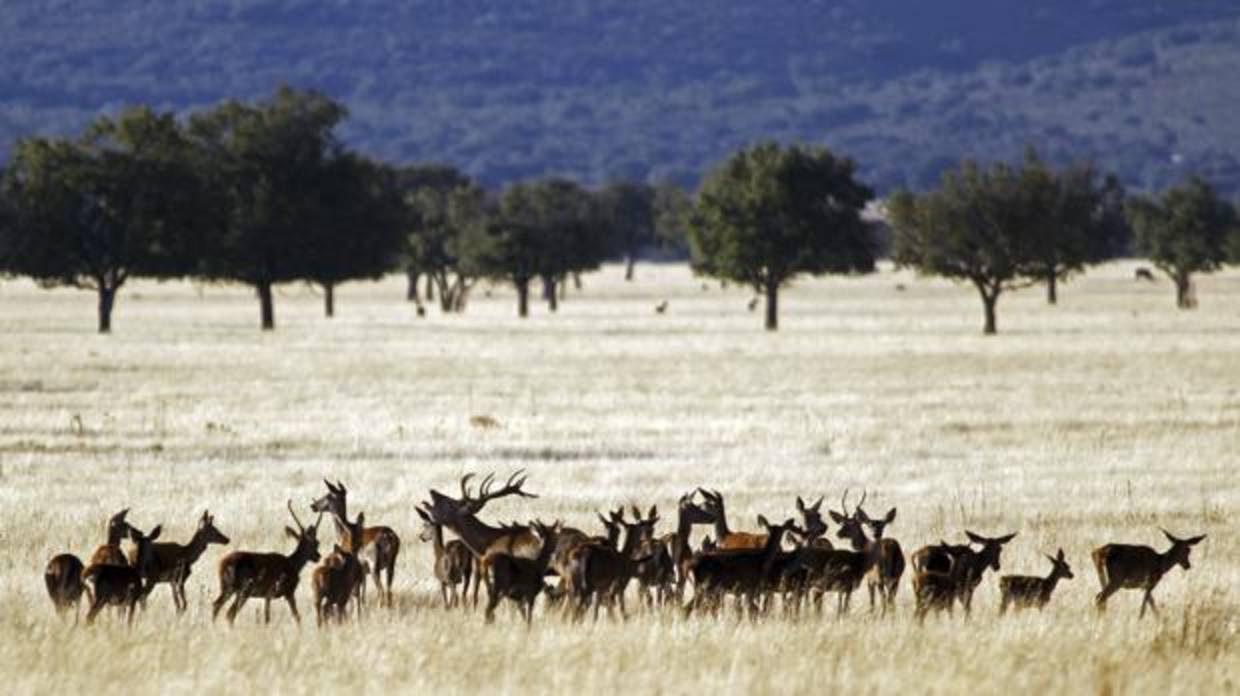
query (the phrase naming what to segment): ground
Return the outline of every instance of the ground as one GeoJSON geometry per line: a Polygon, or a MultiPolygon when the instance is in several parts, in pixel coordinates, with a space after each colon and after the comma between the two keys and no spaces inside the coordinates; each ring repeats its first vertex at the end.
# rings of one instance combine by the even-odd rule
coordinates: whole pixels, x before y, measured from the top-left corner
{"type": "MultiPolygon", "coordinates": [[[[417,318],[399,279],[340,288],[335,320],[322,317],[321,296],[298,285],[277,293],[277,332],[259,333],[257,300],[242,287],[136,283],[121,292],[112,336],[94,335],[93,295],[71,290],[45,291],[16,279],[0,283],[0,531],[0,668],[10,693],[70,690],[335,692],[344,690],[538,693],[771,692],[934,693],[1220,693],[1240,689],[1240,539],[1234,534],[1240,442],[1240,271],[1199,279],[1197,311],[1176,311],[1170,282],[1138,283],[1131,262],[1106,265],[1061,287],[1060,306],[1046,307],[1040,288],[1001,298],[998,336],[983,337],[980,301],[971,289],[887,269],[868,277],[798,282],[782,299],[781,331],[767,334],[744,289],[705,284],[680,266],[639,266],[636,283],[624,283],[618,266],[588,276],[552,316],[540,304],[521,322],[511,290],[477,291],[466,315],[417,318]],[[965,528],[984,534],[1019,533],[1003,555],[1003,572],[1046,574],[1045,555],[1063,547],[1076,577],[1061,584],[1047,611],[997,617],[997,583],[989,576],[979,591],[973,620],[934,618],[918,629],[906,576],[894,619],[872,617],[862,592],[848,617],[682,618],[676,611],[576,626],[539,611],[528,631],[510,609],[486,627],[480,614],[442,611],[413,508],[432,486],[453,493],[461,473],[526,469],[538,499],[494,502],[483,516],[502,520],[557,517],[592,530],[595,510],[622,503],[657,504],[668,529],[678,495],[702,484],[724,492],[733,528],[754,529],[756,513],[780,520],[793,514],[796,494],[837,503],[844,488],[867,489],[871,513],[899,507],[889,532],[909,553],[927,542],[962,540],[965,528]],[[189,580],[190,612],[175,619],[169,590],[160,586],[132,630],[106,614],[89,630],[55,617],[40,579],[45,561],[64,550],[86,557],[102,541],[104,520],[123,506],[140,529],[163,523],[165,539],[186,540],[208,507],[235,549],[290,551],[285,503],[291,497],[305,521],[324,475],[347,482],[351,507],[401,534],[394,611],[372,609],[362,624],[316,631],[305,570],[298,600],[305,620],[298,628],[282,604],[264,627],[254,601],[232,627],[209,620],[221,547],[210,548],[189,580]],[[1173,569],[1155,593],[1163,613],[1138,621],[1139,593],[1121,592],[1101,617],[1091,607],[1098,585],[1088,552],[1107,541],[1167,546],[1158,527],[1183,535],[1206,533],[1189,570],[1173,569]],[[499,427],[471,426],[473,416],[490,416],[499,427]]],[[[324,552],[335,536],[324,523],[324,552]]]]}

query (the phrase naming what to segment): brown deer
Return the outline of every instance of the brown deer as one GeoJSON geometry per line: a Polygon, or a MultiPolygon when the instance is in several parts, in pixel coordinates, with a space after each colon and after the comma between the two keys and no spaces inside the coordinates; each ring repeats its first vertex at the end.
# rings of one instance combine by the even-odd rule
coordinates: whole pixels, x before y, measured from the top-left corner
{"type": "Polygon", "coordinates": [[[690,541],[692,527],[696,525],[709,525],[714,523],[715,516],[694,501],[695,493],[692,491],[681,496],[678,501],[677,528],[675,532],[665,535],[661,539],[670,556],[676,576],[674,596],[678,601],[682,599],[687,577],[685,566],[693,557],[690,541]]]}
{"type": "Polygon", "coordinates": [[[897,511],[893,506],[882,520],[871,519],[862,508],[867,496],[866,492],[850,516],[847,512],[847,488],[842,499],[842,514],[831,511],[831,516],[840,526],[837,537],[849,540],[853,550],[866,553],[872,556],[865,579],[869,596],[871,610],[875,610],[875,594],[879,596],[884,615],[894,607],[896,593],[906,565],[904,555],[900,546],[895,540],[883,537],[886,526],[895,520],[897,511]],[[872,541],[865,531],[865,527],[869,527],[873,536],[872,541]]]}
{"type": "MultiPolygon", "coordinates": [[[[214,526],[214,517],[205,510],[199,521],[197,530],[188,544],[180,544],[172,542],[162,542],[153,544],[151,550],[152,555],[150,574],[151,590],[157,583],[169,583],[172,591],[176,613],[181,614],[189,607],[185,594],[185,584],[192,571],[192,566],[202,555],[209,544],[226,545],[230,543],[230,539],[214,526]]],[[[137,548],[130,550],[129,565],[137,566],[137,548]]],[[[142,605],[145,607],[145,596],[142,605]]]]}
{"type": "Polygon", "coordinates": [[[434,575],[439,582],[445,608],[451,608],[458,605],[464,605],[464,597],[467,593],[470,581],[474,573],[476,560],[465,544],[458,539],[445,543],[443,537],[443,526],[433,521],[431,514],[425,505],[414,509],[423,522],[423,526],[418,538],[424,542],[432,542],[434,557],[434,575]],[[457,585],[464,585],[458,598],[457,585]]]}
{"type": "Polygon", "coordinates": [[[1009,605],[1014,605],[1017,609],[1030,608],[1042,609],[1048,603],[1059,580],[1075,578],[1067,561],[1061,547],[1056,556],[1046,556],[1053,566],[1047,577],[1005,575],[1000,578],[1001,603],[999,613],[1004,615],[1009,605]]]}
{"type": "MultiPolygon", "coordinates": [[[[370,575],[378,593],[380,606],[392,606],[393,598],[392,592],[395,566],[400,549],[400,538],[390,527],[382,526],[366,527],[349,522],[347,504],[348,491],[342,482],[338,481],[335,485],[324,479],[329,493],[311,503],[311,511],[331,514],[341,545],[358,555],[365,572],[370,575]]],[[[364,582],[358,593],[364,599],[364,582]]]]}
{"type": "Polygon", "coordinates": [[[725,594],[733,594],[742,599],[742,607],[748,607],[751,618],[755,617],[758,611],[757,596],[771,585],[771,573],[785,533],[797,528],[792,518],[779,525],[770,524],[762,515],[757,520],[767,531],[762,549],[725,549],[697,554],[689,565],[689,571],[694,580],[694,598],[683,608],[686,617],[703,604],[708,604],[717,611],[725,594]]]}
{"type": "Polygon", "coordinates": [[[627,619],[624,595],[628,585],[637,572],[642,563],[651,561],[652,556],[640,556],[642,540],[653,538],[652,530],[658,519],[656,510],[651,509],[652,517],[643,521],[638,514],[638,520],[630,524],[621,518],[616,521],[624,527],[624,545],[618,550],[612,545],[597,542],[585,543],[575,547],[570,553],[566,569],[568,573],[566,588],[570,597],[576,600],[573,611],[574,617],[581,618],[588,606],[593,605],[594,621],[598,619],[600,608],[606,605],[610,617],[614,607],[618,606],[622,618],[627,619]]]}
{"type": "Polygon", "coordinates": [[[252,597],[262,598],[264,602],[264,623],[270,623],[270,604],[272,599],[285,598],[295,620],[300,623],[295,597],[301,571],[307,563],[321,560],[317,531],[322,518],[322,512],[311,527],[303,526],[293,510],[291,500],[286,504],[297,529],[285,526],[285,534],[298,543],[292,553],[288,554],[236,551],[228,554],[220,561],[218,571],[221,593],[213,602],[212,617],[214,621],[230,596],[235,599],[226,614],[231,625],[243,605],[252,597]]]}
{"type": "Polygon", "coordinates": [[[361,619],[362,609],[358,587],[365,579],[364,570],[356,554],[336,543],[332,552],[312,573],[312,586],[317,625],[321,627],[325,621],[334,617],[338,623],[343,623],[347,615],[347,606],[350,599],[356,600],[358,618],[361,619]]]}
{"type": "Polygon", "coordinates": [[[668,545],[662,538],[655,538],[654,531],[658,517],[657,506],[651,506],[644,520],[638,506],[632,506],[633,520],[641,526],[637,546],[631,553],[631,557],[640,558],[634,570],[634,577],[638,582],[640,598],[646,607],[662,606],[668,597],[673,594],[676,580],[676,570],[668,545]]]}
{"type": "Polygon", "coordinates": [[[791,560],[784,567],[782,581],[786,590],[791,590],[801,595],[810,590],[816,590],[815,605],[820,606],[822,596],[829,593],[837,594],[837,617],[848,612],[852,593],[858,588],[878,558],[878,554],[844,549],[825,548],[816,546],[804,546],[787,557],[791,560]]]}
{"type": "Polygon", "coordinates": [[[506,598],[516,602],[528,626],[531,622],[534,604],[538,596],[545,588],[543,579],[556,547],[556,539],[561,526],[558,521],[549,527],[538,520],[531,525],[540,539],[541,547],[537,555],[532,559],[519,556],[503,551],[495,551],[484,558],[483,567],[488,585],[488,600],[485,619],[489,623],[493,621],[495,609],[501,599],[506,598]]]}
{"type": "Polygon", "coordinates": [[[79,611],[80,600],[86,588],[82,578],[84,566],[78,557],[69,553],[63,553],[52,558],[45,568],[44,579],[48,594],[58,614],[62,614],[71,608],[74,610],[74,623],[76,624],[79,611]]]}
{"type": "Polygon", "coordinates": [[[130,508],[126,508],[113,515],[108,521],[106,531],[106,543],[96,548],[87,565],[116,565],[123,566],[128,564],[128,560],[120,545],[122,540],[132,534],[134,528],[125,520],[130,508]]]}
{"type": "Polygon", "coordinates": [[[698,490],[705,500],[705,509],[713,515],[716,534],[716,544],[720,550],[755,549],[762,549],[766,542],[766,535],[762,533],[734,532],[729,529],[726,517],[726,512],[722,494],[717,491],[708,491],[700,487],[698,490]]]}
{"type": "Polygon", "coordinates": [[[1105,610],[1107,599],[1119,589],[1140,589],[1144,593],[1139,617],[1143,618],[1147,606],[1157,615],[1158,609],[1151,594],[1166,573],[1178,564],[1186,571],[1192,567],[1189,558],[1191,548],[1205,539],[1206,534],[1184,539],[1179,538],[1162,529],[1163,533],[1173,545],[1162,554],[1147,546],[1141,545],[1108,544],[1093,550],[1092,557],[1102,588],[1095,601],[1099,610],[1105,610]]]}
{"type": "Polygon", "coordinates": [[[911,556],[915,573],[934,573],[938,576],[923,580],[934,585],[926,592],[935,593],[949,586],[954,598],[960,601],[967,615],[971,613],[972,597],[988,568],[998,572],[1001,568],[1000,558],[1003,546],[1015,537],[1016,533],[994,538],[985,537],[966,530],[966,535],[972,544],[980,545],[982,550],[974,552],[969,545],[952,545],[942,542],[937,545],[923,547],[911,556]]]}
{"type": "Polygon", "coordinates": [[[129,526],[129,538],[138,548],[136,565],[92,564],[82,572],[82,580],[93,585],[91,605],[86,617],[87,624],[92,624],[98,613],[106,606],[120,606],[126,613],[126,624],[132,625],[135,607],[150,589],[147,580],[151,566],[151,544],[161,534],[161,527],[157,526],[148,534],[144,534],[135,528],[129,526]]]}

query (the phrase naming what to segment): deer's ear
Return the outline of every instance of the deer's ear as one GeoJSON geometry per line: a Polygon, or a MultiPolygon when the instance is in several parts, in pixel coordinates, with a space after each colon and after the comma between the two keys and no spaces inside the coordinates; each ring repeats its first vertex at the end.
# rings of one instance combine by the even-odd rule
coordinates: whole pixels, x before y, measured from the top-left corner
{"type": "Polygon", "coordinates": [[[657,504],[652,505],[647,514],[648,518],[653,520],[658,518],[657,504]]]}
{"type": "Polygon", "coordinates": [[[981,544],[986,544],[987,539],[970,531],[966,530],[966,535],[970,541],[974,543],[981,544]]]}
{"type": "Polygon", "coordinates": [[[897,509],[898,508],[894,507],[889,510],[884,519],[885,523],[891,524],[896,518],[897,514],[897,509]]]}
{"type": "Polygon", "coordinates": [[[797,510],[803,513],[806,509],[804,502],[800,496],[797,496],[796,501],[797,510]]]}
{"type": "Polygon", "coordinates": [[[835,521],[837,524],[841,524],[849,518],[833,510],[829,510],[829,514],[834,522],[835,521]]]}
{"type": "Polygon", "coordinates": [[[152,541],[158,538],[162,531],[162,525],[158,525],[146,536],[147,540],[152,541]]]}
{"type": "Polygon", "coordinates": [[[1057,557],[1059,561],[1063,562],[1065,560],[1065,556],[1064,552],[1062,548],[1059,548],[1057,553],[1057,557]]]}
{"type": "Polygon", "coordinates": [[[757,520],[759,524],[764,527],[770,527],[771,525],[763,515],[758,515],[757,520]]]}
{"type": "Polygon", "coordinates": [[[427,522],[431,522],[429,516],[420,506],[415,506],[415,511],[418,516],[423,520],[427,522]]]}
{"type": "Polygon", "coordinates": [[[1206,535],[1203,534],[1186,540],[1184,541],[1190,546],[1195,545],[1206,539],[1206,535]]]}
{"type": "Polygon", "coordinates": [[[825,496],[821,496],[820,499],[809,508],[815,512],[819,511],[825,499],[825,496]]]}
{"type": "Polygon", "coordinates": [[[1000,544],[1005,544],[1009,542],[1017,536],[1016,532],[1000,537],[994,540],[995,541],[1000,544]]]}
{"type": "Polygon", "coordinates": [[[296,540],[300,540],[300,534],[294,530],[290,527],[286,526],[285,531],[288,536],[296,540]]]}

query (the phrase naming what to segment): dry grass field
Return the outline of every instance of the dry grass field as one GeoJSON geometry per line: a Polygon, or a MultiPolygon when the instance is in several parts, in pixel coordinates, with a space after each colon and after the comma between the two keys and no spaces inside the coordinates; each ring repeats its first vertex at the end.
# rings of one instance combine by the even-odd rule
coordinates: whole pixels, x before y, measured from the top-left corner
{"type": "MultiPolygon", "coordinates": [[[[982,337],[980,304],[973,290],[888,270],[866,278],[802,281],[783,297],[780,333],[768,336],[742,289],[706,289],[682,267],[638,267],[638,283],[625,284],[614,266],[589,277],[553,317],[539,304],[528,321],[518,321],[510,291],[478,292],[465,316],[416,318],[399,280],[341,288],[335,320],[321,317],[321,298],[299,286],[281,290],[275,334],[257,331],[258,304],[244,288],[139,283],[121,293],[112,336],[95,336],[92,295],[6,280],[0,287],[0,667],[6,693],[182,692],[559,693],[1235,693],[1240,687],[1240,277],[1236,270],[1199,280],[1200,310],[1177,312],[1170,283],[1136,284],[1125,262],[1100,268],[1062,288],[1060,307],[1045,307],[1040,288],[1001,298],[998,337],[982,337]],[[1048,554],[1062,545],[1077,577],[1061,584],[1048,610],[997,617],[997,582],[987,575],[970,620],[934,616],[918,629],[906,575],[895,618],[872,617],[860,592],[850,614],[742,621],[666,612],[574,626],[539,610],[529,631],[510,608],[487,627],[480,614],[442,611],[413,508],[432,486],[452,493],[462,472],[507,472],[524,467],[537,500],[498,500],[482,515],[491,519],[556,518],[594,530],[594,510],[622,503],[658,503],[668,529],[678,494],[703,484],[725,492],[733,528],[754,529],[757,512],[780,520],[793,514],[795,495],[823,495],[835,506],[844,487],[868,488],[870,512],[899,507],[890,532],[908,552],[941,538],[959,542],[966,528],[985,534],[1020,532],[1004,553],[1004,572],[1045,574],[1048,554]],[[167,586],[159,587],[131,631],[109,613],[88,629],[55,617],[40,578],[47,559],[67,549],[85,557],[102,541],[104,520],[123,506],[140,529],[163,523],[165,539],[186,540],[206,507],[237,549],[288,551],[286,498],[305,509],[326,474],[349,484],[351,509],[402,534],[394,611],[372,610],[362,624],[317,631],[305,571],[298,601],[307,620],[297,627],[283,604],[274,605],[272,625],[260,624],[261,602],[250,602],[233,628],[209,618],[220,546],[210,548],[189,580],[190,612],[177,619],[167,586]],[[1182,535],[1206,533],[1188,573],[1174,568],[1157,590],[1162,616],[1138,621],[1139,592],[1120,592],[1102,617],[1091,608],[1098,585],[1088,552],[1108,540],[1167,547],[1158,526],[1182,535]],[[474,428],[476,415],[494,417],[499,428],[474,428]]],[[[324,521],[324,552],[335,536],[324,521]]]]}

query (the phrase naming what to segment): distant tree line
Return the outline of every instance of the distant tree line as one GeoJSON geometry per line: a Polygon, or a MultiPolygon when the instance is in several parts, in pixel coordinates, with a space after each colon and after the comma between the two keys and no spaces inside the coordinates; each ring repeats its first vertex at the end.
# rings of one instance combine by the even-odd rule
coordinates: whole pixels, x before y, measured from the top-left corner
{"type": "Polygon", "coordinates": [[[626,280],[633,280],[635,261],[645,252],[688,253],[695,272],[750,287],[765,300],[765,327],[778,329],[779,291],[801,275],[868,273],[882,254],[920,272],[971,283],[983,300],[985,334],[997,332],[996,307],[1002,292],[1045,283],[1048,303],[1058,302],[1058,285],[1090,265],[1136,251],[1145,255],[1176,284],[1178,307],[1193,307],[1192,276],[1240,260],[1237,210],[1196,177],[1156,199],[1128,198],[1117,180],[1084,163],[1056,170],[1030,151],[1021,164],[962,162],[927,193],[898,192],[888,200],[886,228],[864,213],[875,194],[856,177],[856,163],[820,147],[763,143],[739,150],[707,175],[695,196],[671,183],[613,182],[593,191],[559,176],[527,180],[493,193],[453,167],[438,165],[392,166],[352,152],[335,135],[348,110],[320,93],[283,87],[269,99],[253,103],[229,101],[182,119],[141,106],[95,122],[75,139],[33,138],[19,141],[0,179],[0,272],[32,278],[43,285],[79,287],[97,292],[99,332],[108,332],[118,293],[130,278],[191,278],[239,282],[253,287],[259,300],[261,329],[275,328],[274,285],[302,281],[322,288],[328,317],[334,314],[336,285],[400,270],[407,275],[410,301],[437,301],[443,313],[465,312],[470,292],[480,280],[509,283],[516,289],[518,317],[528,316],[532,291],[555,312],[567,286],[609,258],[624,261],[626,280]]]}

